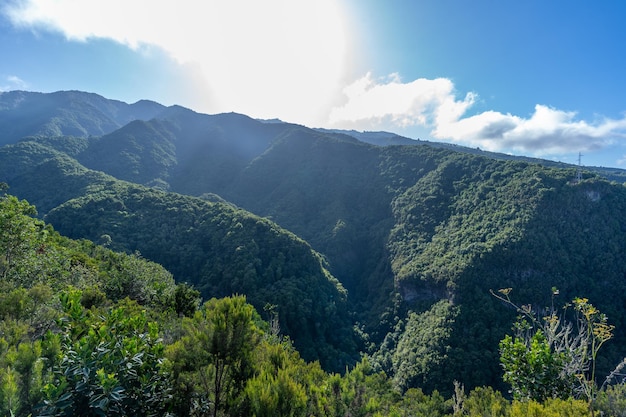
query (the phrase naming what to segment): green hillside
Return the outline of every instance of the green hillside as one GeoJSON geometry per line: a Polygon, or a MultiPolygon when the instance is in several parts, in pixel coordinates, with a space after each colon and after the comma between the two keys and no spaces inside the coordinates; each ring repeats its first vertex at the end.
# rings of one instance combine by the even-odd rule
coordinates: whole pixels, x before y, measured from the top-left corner
{"type": "Polygon", "coordinates": [[[329,369],[341,369],[357,360],[359,340],[354,333],[348,313],[345,290],[326,269],[320,255],[312,251],[307,243],[269,221],[223,203],[214,203],[178,194],[167,193],[121,181],[100,172],[88,170],[71,158],[36,142],[23,142],[17,145],[0,147],[0,167],[5,167],[4,176],[9,178],[12,192],[36,202],[40,212],[65,235],[77,238],[87,238],[102,244],[105,235],[112,248],[130,253],[138,252],[147,258],[160,263],[173,273],[177,280],[195,285],[205,299],[236,294],[249,294],[249,301],[262,312],[266,304],[275,305],[284,334],[291,336],[304,357],[309,360],[318,359],[329,369]],[[12,169],[22,160],[28,163],[19,170],[12,169]]]}
{"type": "Polygon", "coordinates": [[[97,189],[92,187],[87,195],[67,201],[47,214],[46,218],[62,233],[70,237],[84,237],[99,242],[105,241],[114,249],[138,253],[164,266],[180,281],[190,283],[199,290],[204,299],[229,296],[233,294],[246,294],[249,302],[261,312],[267,304],[275,306],[282,331],[293,339],[296,346],[306,360],[319,360],[327,369],[340,370],[357,360],[357,343],[348,315],[345,291],[339,282],[324,268],[322,259],[305,242],[269,221],[221,203],[213,203],[176,194],[170,194],[129,184],[116,183],[97,189]]]}
{"type": "MultiPolygon", "coordinates": [[[[331,140],[320,135],[301,134],[291,140],[277,141],[269,152],[254,161],[243,174],[232,199],[240,205],[272,219],[303,237],[327,257],[333,273],[344,283],[374,346],[376,363],[402,386],[418,386],[428,389],[451,387],[453,380],[459,378],[467,384],[501,386],[497,343],[509,329],[514,316],[489,295],[489,289],[514,287],[519,298],[540,306],[548,304],[552,286],[560,288],[564,303],[576,296],[586,295],[619,324],[625,316],[617,296],[624,287],[626,243],[623,213],[626,196],[624,187],[591,176],[576,186],[572,182],[575,171],[545,168],[536,164],[496,160],[424,146],[379,148],[331,140]],[[419,334],[442,334],[441,338],[418,343],[419,334]],[[426,352],[433,353],[420,364],[415,361],[426,352]],[[617,289],[611,296],[602,295],[610,288],[617,289]]],[[[619,362],[625,333],[621,329],[604,365],[607,372],[619,362]]]]}

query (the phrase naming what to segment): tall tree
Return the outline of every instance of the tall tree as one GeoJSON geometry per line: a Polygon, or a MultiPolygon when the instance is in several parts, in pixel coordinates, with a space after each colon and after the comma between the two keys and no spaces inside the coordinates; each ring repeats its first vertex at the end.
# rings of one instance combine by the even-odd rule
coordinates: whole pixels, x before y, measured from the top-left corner
{"type": "Polygon", "coordinates": [[[13,196],[9,195],[0,196],[0,276],[4,279],[16,278],[22,274],[17,274],[17,269],[22,268],[29,263],[28,260],[34,256],[38,246],[41,244],[41,238],[43,231],[43,222],[36,221],[31,217],[36,215],[36,208],[24,200],[20,200],[13,196]]]}
{"type": "Polygon", "coordinates": [[[247,304],[245,296],[234,296],[221,299],[212,299],[203,305],[192,318],[183,318],[183,337],[168,349],[168,356],[175,383],[176,396],[175,407],[177,412],[188,415],[209,416],[215,417],[223,413],[227,415],[237,415],[243,404],[245,383],[253,374],[253,353],[260,340],[261,333],[255,323],[256,312],[252,306],[247,304]]]}

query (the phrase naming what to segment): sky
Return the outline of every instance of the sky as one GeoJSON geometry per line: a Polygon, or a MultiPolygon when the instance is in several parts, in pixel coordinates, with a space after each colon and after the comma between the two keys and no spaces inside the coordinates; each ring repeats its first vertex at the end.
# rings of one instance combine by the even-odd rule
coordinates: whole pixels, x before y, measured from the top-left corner
{"type": "Polygon", "coordinates": [[[40,91],[80,90],[131,103],[145,98],[167,105],[181,105],[202,113],[236,112],[263,119],[275,119],[316,127],[393,132],[410,138],[445,142],[487,150],[577,163],[581,152],[583,165],[626,168],[626,24],[626,2],[619,0],[588,1],[574,0],[189,0],[0,0],[0,92],[14,90],[40,91]]]}

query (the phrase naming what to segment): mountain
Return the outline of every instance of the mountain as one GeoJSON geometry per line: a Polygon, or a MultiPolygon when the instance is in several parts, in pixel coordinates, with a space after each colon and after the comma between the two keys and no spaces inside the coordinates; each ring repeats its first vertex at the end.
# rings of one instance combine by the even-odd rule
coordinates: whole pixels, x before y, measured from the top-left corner
{"type": "MultiPolygon", "coordinates": [[[[11,193],[34,203],[42,216],[64,234],[109,242],[117,250],[135,251],[167,267],[178,281],[190,281],[208,297],[240,290],[261,311],[266,303],[278,306],[281,323],[307,359],[318,358],[331,370],[352,362],[358,349],[368,352],[373,367],[387,372],[400,390],[412,387],[449,392],[455,379],[470,387],[484,385],[502,387],[497,344],[510,329],[516,314],[492,296],[489,291],[511,287],[516,301],[541,307],[551,305],[552,287],[560,289],[560,305],[578,296],[587,297],[617,325],[615,339],[608,344],[599,366],[605,372],[624,356],[626,310],[620,296],[626,288],[626,219],[626,188],[585,168],[582,182],[574,181],[577,167],[422,141],[384,146],[385,141],[405,140],[380,132],[329,131],[279,122],[268,123],[237,114],[205,115],[175,106],[162,109],[149,120],[137,119],[100,135],[58,135],[31,137],[0,147],[0,180],[9,183],[11,193]]],[[[30,121],[44,119],[32,111],[30,121]]],[[[617,170],[611,174],[617,179],[625,172],[617,170]]],[[[7,118],[0,110],[0,124],[7,118]]]]}
{"type": "Polygon", "coordinates": [[[393,133],[382,131],[375,131],[377,132],[368,131],[362,132],[354,130],[328,129],[317,128],[316,130],[323,133],[331,133],[348,135],[366,143],[380,146],[401,145],[413,145],[418,143],[421,141],[400,136],[393,133]]]}
{"type": "MultiPolygon", "coordinates": [[[[472,148],[464,146],[442,142],[437,142],[419,139],[412,139],[400,136],[394,133],[382,131],[376,132],[361,132],[353,130],[325,129],[317,128],[315,130],[326,133],[332,133],[349,135],[363,142],[380,146],[403,145],[426,145],[437,148],[441,148],[475,155],[479,155],[494,159],[520,161],[538,164],[548,167],[565,168],[572,168],[574,165],[556,161],[524,156],[506,154],[497,152],[486,151],[479,148],[472,148]]],[[[609,180],[622,183],[626,182],[626,170],[617,168],[602,167],[594,166],[585,166],[584,169],[597,174],[609,180]]]]}
{"type": "Polygon", "coordinates": [[[120,101],[110,100],[95,94],[76,91],[63,91],[52,93],[38,93],[21,91],[0,92],[0,145],[9,144],[28,136],[78,136],[85,137],[93,135],[97,136],[105,134],[117,129],[129,122],[138,119],[145,120],[150,119],[162,111],[165,107],[157,103],[145,100],[130,105],[120,101]]]}

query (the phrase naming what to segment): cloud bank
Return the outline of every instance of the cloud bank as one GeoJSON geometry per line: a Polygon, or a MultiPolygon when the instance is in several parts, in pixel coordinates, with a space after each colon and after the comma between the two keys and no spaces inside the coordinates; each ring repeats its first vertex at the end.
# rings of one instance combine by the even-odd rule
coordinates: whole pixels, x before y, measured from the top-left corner
{"type": "Polygon", "coordinates": [[[605,118],[590,122],[577,119],[575,112],[561,110],[537,103],[531,116],[525,117],[493,111],[487,111],[472,115],[468,114],[479,96],[472,92],[459,99],[451,80],[443,78],[433,79],[418,79],[404,84],[395,73],[384,80],[375,80],[370,73],[344,88],[345,102],[331,111],[330,122],[337,127],[366,130],[419,127],[427,129],[434,138],[493,151],[519,152],[543,155],[564,152],[596,150],[605,147],[626,136],[626,117],[616,120],[605,118]]]}

